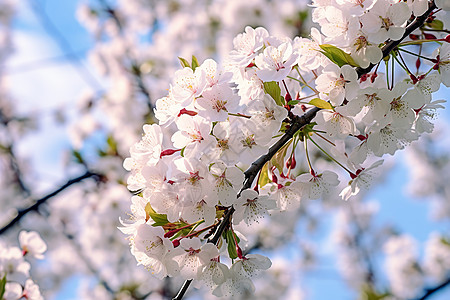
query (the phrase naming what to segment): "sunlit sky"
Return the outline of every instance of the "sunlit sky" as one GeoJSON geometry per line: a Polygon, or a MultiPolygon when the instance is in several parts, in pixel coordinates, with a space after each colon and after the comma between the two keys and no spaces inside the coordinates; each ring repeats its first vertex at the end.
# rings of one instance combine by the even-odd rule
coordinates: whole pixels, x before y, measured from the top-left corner
{"type": "MultiPolygon", "coordinates": [[[[20,153],[31,157],[33,168],[38,169],[36,191],[41,192],[49,191],[64,181],[70,171],[64,169],[64,152],[70,147],[66,128],[55,125],[53,114],[54,110],[64,107],[73,107],[81,92],[89,86],[80,74],[80,61],[92,71],[86,59],[87,52],[94,44],[93,40],[75,18],[77,0],[49,0],[45,1],[31,0],[21,0],[14,28],[15,53],[7,64],[7,79],[10,83],[11,93],[16,100],[19,111],[23,113],[36,112],[40,115],[41,130],[39,134],[27,137],[19,149],[20,153]],[[51,22],[68,43],[63,49],[55,37],[44,25],[45,21],[37,16],[30,3],[41,3],[51,22]]],[[[429,206],[425,201],[411,200],[407,195],[405,185],[408,181],[408,169],[403,165],[404,156],[401,152],[396,154],[395,164],[381,185],[377,186],[369,195],[369,199],[377,199],[380,203],[380,211],[376,220],[379,224],[392,223],[402,231],[408,232],[421,242],[425,241],[432,230],[448,231],[449,224],[435,223],[429,219],[429,206]]],[[[306,299],[350,299],[355,297],[339,277],[329,250],[322,250],[321,256],[324,260],[316,272],[300,277],[302,287],[306,288],[307,294],[306,299]]],[[[77,299],[76,288],[77,279],[73,278],[54,299],[77,299]]],[[[450,287],[431,299],[442,300],[450,298],[450,287]]],[[[435,99],[448,98],[448,92],[441,91],[435,99]]],[[[440,114],[443,119],[450,120],[450,113],[448,110],[440,114]]],[[[327,236],[324,234],[322,244],[327,245],[327,236]]],[[[330,220],[328,226],[334,225],[330,220]]],[[[94,77],[95,72],[91,71],[94,77]]]]}

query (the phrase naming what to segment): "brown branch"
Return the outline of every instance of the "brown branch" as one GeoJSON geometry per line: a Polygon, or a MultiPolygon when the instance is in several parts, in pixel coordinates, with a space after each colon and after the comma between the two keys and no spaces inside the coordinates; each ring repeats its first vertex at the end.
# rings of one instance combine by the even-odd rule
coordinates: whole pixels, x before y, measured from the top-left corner
{"type": "Polygon", "coordinates": [[[432,288],[426,289],[424,295],[421,297],[416,299],[419,300],[424,300],[426,299],[433,294],[438,291],[450,285],[450,276],[449,278],[437,286],[432,288]]]}
{"type": "MultiPolygon", "coordinates": [[[[271,146],[266,154],[260,157],[244,172],[245,178],[243,187],[237,196],[239,196],[242,191],[251,187],[257,175],[268,161],[292,138],[295,133],[303,127],[311,122],[321,108],[314,107],[301,116],[294,116],[291,120],[290,128],[285,133],[275,144],[271,146]]],[[[433,0],[429,5],[429,9],[423,15],[418,17],[405,28],[405,32],[401,39],[389,42],[382,48],[383,58],[387,57],[391,51],[397,47],[410,33],[424,24],[428,17],[436,7],[433,0]]],[[[208,241],[209,243],[213,240],[217,242],[225,229],[231,223],[231,216],[234,211],[233,206],[227,213],[215,234],[212,240],[208,241]]],[[[181,300],[189,287],[192,280],[186,280],[177,295],[171,300],[181,300]]],[[[371,64],[366,68],[357,67],[356,70],[359,79],[363,75],[369,73],[375,65],[371,64]]]]}
{"type": "MultiPolygon", "coordinates": [[[[428,10],[424,14],[420,16],[415,18],[413,22],[412,22],[405,28],[405,32],[400,40],[392,41],[389,42],[382,48],[383,58],[387,57],[391,51],[395,49],[399,44],[415,30],[422,26],[431,14],[433,10],[437,8],[434,1],[430,1],[428,10]]],[[[376,64],[371,64],[366,68],[356,68],[357,73],[359,77],[370,72],[375,65],[376,64]]]]}
{"type": "MultiPolygon", "coordinates": [[[[208,243],[212,243],[216,245],[225,230],[229,225],[231,221],[232,214],[233,214],[235,210],[233,206],[231,206],[228,210],[220,224],[214,235],[212,239],[208,240],[208,243]]],[[[181,300],[189,287],[192,281],[192,279],[190,280],[186,280],[183,284],[176,296],[171,299],[173,300],[181,300]]]]}
{"type": "Polygon", "coordinates": [[[88,178],[95,178],[100,181],[101,175],[94,173],[88,171],[84,174],[78,177],[69,180],[62,186],[56,190],[41,198],[36,200],[34,204],[24,209],[18,210],[17,216],[13,219],[10,222],[0,229],[0,235],[4,233],[23,218],[26,214],[32,211],[37,211],[40,206],[44,203],[51,198],[55,196],[69,187],[74,184],[82,181],[88,178]]]}

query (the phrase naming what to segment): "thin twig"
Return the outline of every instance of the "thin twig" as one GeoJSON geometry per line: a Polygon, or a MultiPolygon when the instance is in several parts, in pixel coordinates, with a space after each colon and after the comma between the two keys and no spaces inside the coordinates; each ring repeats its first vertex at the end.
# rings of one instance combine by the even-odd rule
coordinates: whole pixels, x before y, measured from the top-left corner
{"type": "Polygon", "coordinates": [[[426,299],[433,294],[438,291],[444,288],[449,285],[450,285],[450,276],[449,278],[437,286],[432,288],[426,289],[424,295],[421,297],[416,299],[419,300],[424,300],[426,299]]]}

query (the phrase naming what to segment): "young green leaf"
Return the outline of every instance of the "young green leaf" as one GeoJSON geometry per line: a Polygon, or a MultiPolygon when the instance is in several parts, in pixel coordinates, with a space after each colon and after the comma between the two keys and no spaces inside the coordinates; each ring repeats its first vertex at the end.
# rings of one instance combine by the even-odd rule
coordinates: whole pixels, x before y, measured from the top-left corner
{"type": "Polygon", "coordinates": [[[227,248],[229,256],[231,259],[235,259],[238,257],[238,253],[237,252],[236,247],[232,230],[228,230],[225,234],[225,239],[227,243],[227,248]]]}
{"type": "Polygon", "coordinates": [[[301,101],[297,100],[292,100],[290,101],[286,104],[294,106],[295,105],[299,103],[301,101]]]}
{"type": "Polygon", "coordinates": [[[313,105],[319,108],[325,109],[329,109],[333,110],[333,106],[328,102],[324,100],[317,98],[315,98],[310,101],[309,100],[309,104],[313,105]]]}
{"type": "Polygon", "coordinates": [[[359,67],[350,55],[337,47],[329,44],[324,44],[319,46],[322,48],[321,54],[322,53],[329,58],[329,59],[340,67],[347,64],[352,66],[355,67],[359,67]]]}
{"type": "Polygon", "coordinates": [[[442,21],[435,19],[433,21],[429,23],[427,22],[426,21],[425,26],[432,28],[430,29],[438,30],[442,30],[444,29],[444,25],[442,21]]]}
{"type": "Polygon", "coordinates": [[[163,226],[169,223],[169,222],[167,219],[167,215],[165,214],[159,214],[153,210],[153,209],[150,204],[151,203],[147,203],[145,210],[147,218],[147,220],[149,216],[155,223],[151,225],[155,227],[158,226],[163,226]]]}
{"type": "Polygon", "coordinates": [[[275,101],[278,104],[276,105],[283,106],[284,104],[281,95],[281,90],[277,82],[273,81],[269,82],[263,82],[265,93],[270,95],[275,101]]]}
{"type": "Polygon", "coordinates": [[[260,172],[258,183],[259,186],[262,187],[266,185],[266,184],[270,182],[270,180],[268,176],[268,163],[266,163],[263,167],[260,172]]]}
{"type": "Polygon", "coordinates": [[[179,60],[182,67],[185,68],[183,67],[187,67],[191,68],[191,66],[187,60],[181,57],[178,57],[179,60]]]}
{"type": "Polygon", "coordinates": [[[0,281],[0,299],[3,299],[4,294],[5,294],[6,278],[6,273],[0,281]]]}
{"type": "Polygon", "coordinates": [[[200,65],[196,57],[193,55],[192,58],[192,63],[191,65],[193,70],[195,71],[196,68],[200,65]]]}

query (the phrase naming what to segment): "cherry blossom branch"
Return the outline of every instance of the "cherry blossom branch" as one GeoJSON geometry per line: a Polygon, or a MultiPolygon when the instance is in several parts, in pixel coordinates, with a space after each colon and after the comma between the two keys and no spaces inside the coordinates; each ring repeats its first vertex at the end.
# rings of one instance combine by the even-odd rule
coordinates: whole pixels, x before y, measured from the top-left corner
{"type": "Polygon", "coordinates": [[[255,161],[252,164],[244,173],[245,177],[244,185],[239,194],[244,190],[250,188],[254,180],[259,172],[263,167],[286,143],[293,137],[296,132],[304,126],[310,123],[311,121],[316,115],[320,108],[314,107],[301,116],[293,116],[291,126],[279,140],[275,144],[271,146],[266,154],[261,156],[255,161]]]}
{"type": "MultiPolygon", "coordinates": [[[[304,126],[310,123],[320,109],[321,108],[314,107],[301,116],[295,116],[292,121],[291,126],[281,138],[280,140],[271,147],[267,153],[256,160],[245,173],[245,182],[242,190],[250,188],[257,174],[268,161],[291,139],[296,132],[304,126]]],[[[405,32],[401,39],[395,41],[391,41],[382,48],[383,58],[387,57],[392,50],[394,49],[411,33],[418,28],[423,25],[436,6],[434,1],[430,3],[429,8],[423,15],[418,17],[405,28],[405,32]]],[[[364,75],[369,73],[375,66],[375,64],[371,64],[366,68],[357,67],[356,70],[359,78],[364,75]]]]}
{"type": "Polygon", "coordinates": [[[424,300],[426,299],[433,294],[438,291],[450,285],[450,276],[449,278],[437,286],[432,288],[426,289],[424,295],[421,297],[416,299],[419,300],[424,300]]]}
{"type": "MultiPolygon", "coordinates": [[[[271,146],[266,154],[261,156],[255,161],[251,165],[244,173],[245,177],[244,184],[238,195],[238,198],[242,191],[250,188],[258,174],[266,163],[271,160],[274,155],[292,138],[296,132],[313,120],[317,113],[322,108],[314,107],[301,116],[291,116],[291,122],[290,126],[283,136],[273,145],[271,146]]],[[[433,0],[429,5],[429,9],[421,16],[418,17],[405,28],[405,33],[400,40],[388,42],[382,49],[383,58],[387,57],[392,50],[393,50],[411,33],[418,28],[423,25],[436,6],[433,0]]],[[[222,221],[214,236],[209,242],[216,243],[231,221],[231,216],[234,211],[232,206],[222,221]]],[[[181,300],[191,284],[192,280],[186,280],[177,294],[172,300],[181,300]]],[[[369,73],[375,65],[371,64],[366,68],[357,67],[356,70],[359,78],[364,75],[369,73]]]]}
{"type": "MultiPolygon", "coordinates": [[[[386,44],[382,49],[383,58],[387,57],[391,51],[395,49],[400,43],[414,31],[423,25],[428,18],[431,14],[433,10],[437,8],[434,1],[430,1],[428,10],[424,14],[420,16],[415,18],[405,29],[405,33],[403,35],[401,39],[395,41],[391,41],[386,44]]],[[[355,69],[359,77],[370,72],[375,65],[376,64],[371,64],[366,68],[361,68],[359,67],[355,69]]]]}
{"type": "MultiPolygon", "coordinates": [[[[214,235],[208,242],[216,245],[226,228],[230,225],[232,214],[233,214],[235,210],[233,206],[231,206],[228,210],[220,224],[214,235]]],[[[173,300],[181,300],[188,289],[192,281],[192,279],[190,280],[186,280],[183,284],[176,296],[171,299],[173,300]]]]}
{"type": "Polygon", "coordinates": [[[18,222],[28,213],[32,211],[37,211],[40,206],[48,200],[66,189],[74,184],[82,181],[88,178],[93,178],[97,180],[101,179],[102,175],[88,171],[86,173],[78,177],[69,180],[62,186],[56,190],[41,198],[36,200],[34,204],[24,209],[18,210],[16,217],[10,221],[10,222],[0,229],[0,235],[4,233],[8,230],[18,222]]]}
{"type": "Polygon", "coordinates": [[[191,278],[190,280],[186,280],[183,284],[176,296],[171,299],[173,300],[181,300],[187,291],[190,285],[193,280],[191,278]]]}

